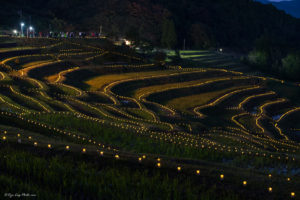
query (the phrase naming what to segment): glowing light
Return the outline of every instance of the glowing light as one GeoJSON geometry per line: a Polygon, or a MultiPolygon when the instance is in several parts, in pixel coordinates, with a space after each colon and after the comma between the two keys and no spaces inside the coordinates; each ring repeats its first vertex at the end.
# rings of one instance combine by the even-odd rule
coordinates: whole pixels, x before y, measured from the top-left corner
{"type": "Polygon", "coordinates": [[[48,148],[51,148],[52,147],[51,144],[48,144],[48,148]]]}
{"type": "Polygon", "coordinates": [[[269,187],[268,190],[270,193],[271,193],[273,189],[271,188],[273,187],[269,187]]]}
{"type": "Polygon", "coordinates": [[[181,167],[179,165],[177,168],[178,171],[181,171],[181,167]]]}
{"type": "Polygon", "coordinates": [[[291,197],[295,197],[295,192],[291,192],[291,197]]]}
{"type": "Polygon", "coordinates": [[[196,174],[199,175],[200,174],[200,170],[196,170],[196,174]]]}
{"type": "Polygon", "coordinates": [[[118,159],[120,158],[119,155],[115,155],[115,158],[118,159]]]}
{"type": "Polygon", "coordinates": [[[71,148],[68,146],[66,146],[66,150],[69,150],[71,148]]]}
{"type": "Polygon", "coordinates": [[[222,173],[220,176],[221,181],[222,180],[224,179],[224,175],[222,173]]]}
{"type": "Polygon", "coordinates": [[[84,149],[83,147],[82,152],[85,153],[86,151],[85,147],[84,149]]]}
{"type": "Polygon", "coordinates": [[[161,168],[159,167],[161,167],[161,163],[157,163],[157,167],[161,168]]]}
{"type": "Polygon", "coordinates": [[[246,186],[247,185],[247,181],[243,181],[243,185],[246,186]]]}
{"type": "Polygon", "coordinates": [[[36,142],[34,142],[34,146],[37,146],[38,143],[36,142]]]}

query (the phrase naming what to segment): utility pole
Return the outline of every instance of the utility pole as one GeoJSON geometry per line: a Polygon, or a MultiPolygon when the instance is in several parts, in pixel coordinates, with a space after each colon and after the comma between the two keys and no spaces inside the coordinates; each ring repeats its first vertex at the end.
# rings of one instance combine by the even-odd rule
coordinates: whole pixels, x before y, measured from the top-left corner
{"type": "Polygon", "coordinates": [[[31,33],[31,29],[30,31],[29,29],[30,26],[31,28],[31,16],[29,16],[29,27],[27,25],[27,38],[29,38],[31,33]],[[29,34],[29,30],[30,32],[29,34]]]}
{"type": "Polygon", "coordinates": [[[101,38],[102,32],[102,25],[100,25],[100,30],[99,35],[101,38]]]}
{"type": "Polygon", "coordinates": [[[22,22],[23,24],[22,20],[23,16],[22,18],[22,10],[19,10],[18,13],[20,17],[20,24],[21,22],[20,27],[21,25],[20,37],[24,36],[23,35],[23,27],[22,22]]]}

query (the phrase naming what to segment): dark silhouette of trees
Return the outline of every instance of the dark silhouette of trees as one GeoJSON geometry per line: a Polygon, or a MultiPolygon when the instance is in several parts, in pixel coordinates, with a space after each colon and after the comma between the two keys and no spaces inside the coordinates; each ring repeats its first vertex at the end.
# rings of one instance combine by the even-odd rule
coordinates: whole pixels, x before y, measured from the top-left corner
{"type": "Polygon", "coordinates": [[[169,19],[164,19],[162,23],[162,32],[161,43],[162,47],[163,47],[170,49],[174,49],[177,44],[177,36],[174,23],[173,20],[169,19]]]}

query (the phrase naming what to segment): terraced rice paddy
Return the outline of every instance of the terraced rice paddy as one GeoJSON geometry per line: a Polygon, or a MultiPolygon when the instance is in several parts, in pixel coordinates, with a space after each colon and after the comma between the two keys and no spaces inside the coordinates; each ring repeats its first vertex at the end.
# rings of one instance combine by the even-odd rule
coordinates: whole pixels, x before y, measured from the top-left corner
{"type": "MultiPolygon", "coordinates": [[[[300,107],[287,97],[274,91],[268,86],[268,81],[274,81],[282,87],[290,88],[290,83],[265,77],[252,76],[246,73],[224,69],[219,65],[214,68],[210,65],[190,68],[186,66],[176,68],[155,64],[150,60],[145,60],[137,54],[102,49],[101,45],[88,45],[84,41],[60,40],[52,40],[45,45],[35,46],[40,52],[17,53],[20,49],[1,49],[0,54],[1,58],[0,75],[0,128],[2,148],[27,149],[45,154],[49,151],[60,156],[58,160],[63,159],[65,150],[81,160],[85,155],[90,160],[97,159],[118,171],[117,162],[121,167],[135,166],[132,168],[151,170],[154,174],[168,174],[173,181],[182,180],[185,187],[178,189],[178,199],[186,197],[183,191],[191,184],[196,184],[190,189],[203,191],[209,188],[217,188],[211,191],[222,191],[227,199],[246,198],[291,199],[291,192],[299,192],[300,140],[299,128],[300,107]],[[111,64],[126,60],[125,64],[111,64]],[[272,186],[272,194],[267,190],[272,186]],[[190,182],[183,181],[187,176],[190,182]]],[[[207,63],[216,56],[201,52],[196,59],[205,59],[207,63]]],[[[93,199],[98,197],[94,187],[93,191],[83,190],[82,192],[93,199]]],[[[207,198],[218,198],[211,192],[206,192],[207,198]]],[[[170,183],[159,175],[157,179],[164,179],[166,185],[170,183]]],[[[198,194],[189,198],[200,199],[198,194]]],[[[174,188],[180,188],[179,181],[174,188]]],[[[139,172],[127,172],[132,175],[139,172]]],[[[169,198],[162,194],[155,195],[169,198]]],[[[97,180],[89,180],[91,184],[97,180]]],[[[148,174],[142,174],[149,179],[148,174]]],[[[126,180],[133,179],[126,176],[126,180]]],[[[98,170],[92,165],[93,170],[98,170]]]]}

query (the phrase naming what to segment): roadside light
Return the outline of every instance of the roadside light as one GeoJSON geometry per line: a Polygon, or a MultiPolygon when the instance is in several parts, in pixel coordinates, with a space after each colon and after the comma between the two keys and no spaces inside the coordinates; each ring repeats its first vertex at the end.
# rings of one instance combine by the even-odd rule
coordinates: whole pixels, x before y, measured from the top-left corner
{"type": "Polygon", "coordinates": [[[272,175],[270,174],[267,176],[270,178],[272,178],[272,175]]]}
{"type": "Polygon", "coordinates": [[[292,198],[295,197],[295,192],[291,192],[291,196],[292,198]]]}
{"type": "Polygon", "coordinates": [[[268,190],[271,194],[272,191],[272,187],[269,187],[268,190]]]}
{"type": "Polygon", "coordinates": [[[221,181],[222,180],[224,179],[224,175],[222,173],[220,176],[221,181]]]}

